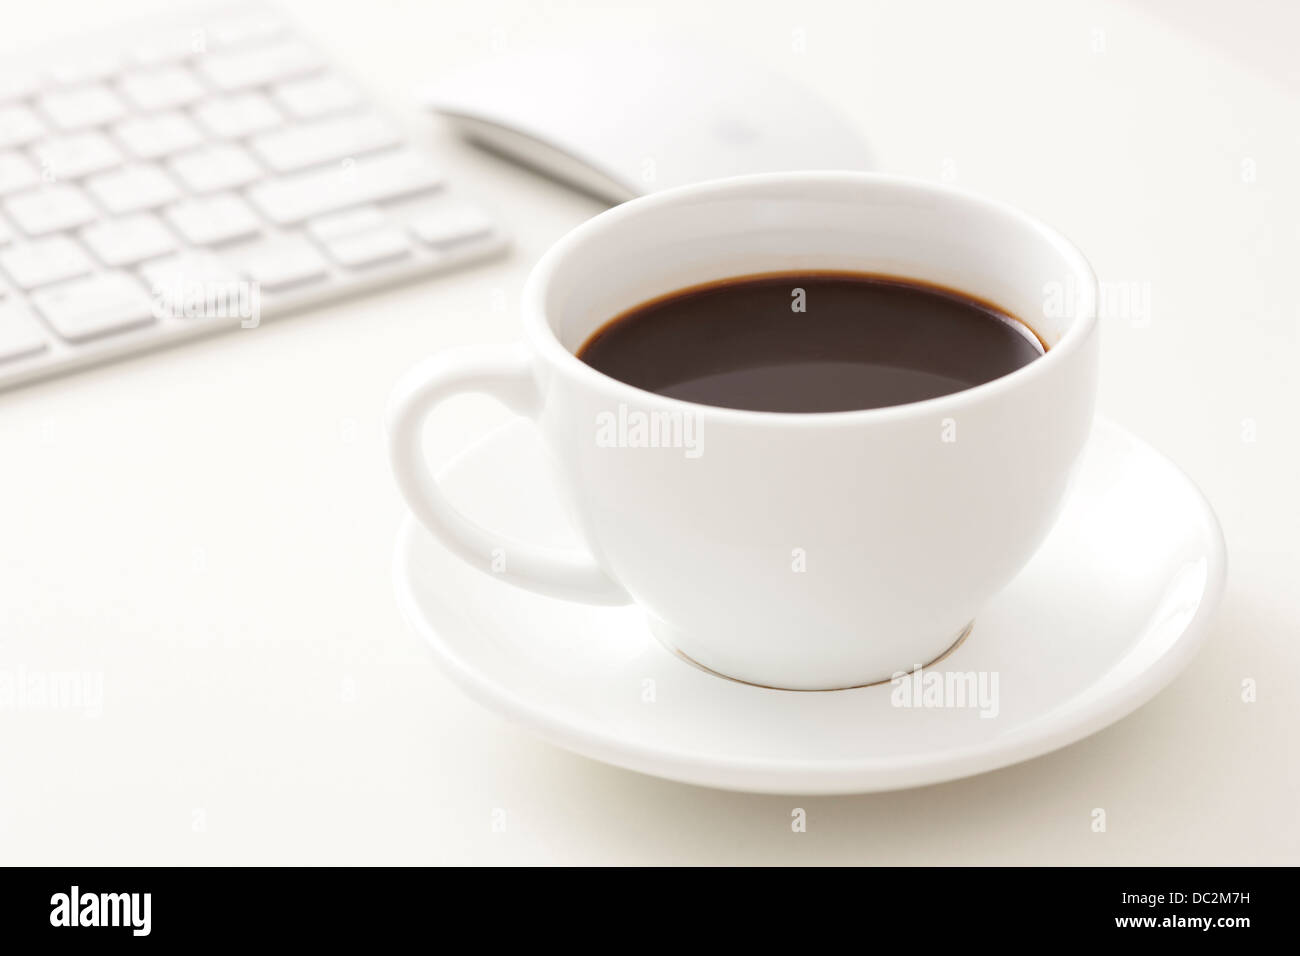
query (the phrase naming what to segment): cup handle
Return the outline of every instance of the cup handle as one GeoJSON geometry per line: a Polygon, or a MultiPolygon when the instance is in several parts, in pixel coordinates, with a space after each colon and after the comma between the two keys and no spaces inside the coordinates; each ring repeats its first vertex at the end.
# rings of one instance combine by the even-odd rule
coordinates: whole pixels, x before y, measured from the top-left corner
{"type": "Polygon", "coordinates": [[[534,420],[541,406],[541,396],[532,373],[531,358],[523,346],[466,346],[428,358],[406,373],[392,392],[386,415],[387,442],[391,465],[398,485],[413,513],[442,543],[465,562],[524,589],[554,597],[600,605],[630,604],[630,597],[586,551],[539,546],[491,532],[461,513],[443,494],[423,457],[423,427],[434,406],[456,394],[474,392],[489,395],[516,413],[534,420]],[[497,554],[504,558],[500,572],[492,567],[497,554]]]}

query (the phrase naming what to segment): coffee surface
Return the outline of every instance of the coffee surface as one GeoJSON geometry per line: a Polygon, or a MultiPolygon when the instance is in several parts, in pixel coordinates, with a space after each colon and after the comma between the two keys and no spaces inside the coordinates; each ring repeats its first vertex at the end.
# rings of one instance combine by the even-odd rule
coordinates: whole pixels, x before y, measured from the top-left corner
{"type": "Polygon", "coordinates": [[[955,292],[889,277],[843,273],[750,276],[688,289],[643,304],[611,320],[591,337],[577,353],[581,360],[613,378],[652,392],[705,405],[774,412],[823,412],[867,409],[909,403],[952,393],[1002,377],[1043,355],[1043,347],[1029,327],[987,305],[955,292]]]}

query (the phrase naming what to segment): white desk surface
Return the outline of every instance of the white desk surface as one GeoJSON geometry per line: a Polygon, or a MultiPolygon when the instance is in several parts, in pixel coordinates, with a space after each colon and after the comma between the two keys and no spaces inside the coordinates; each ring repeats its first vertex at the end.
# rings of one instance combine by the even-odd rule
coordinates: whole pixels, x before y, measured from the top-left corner
{"type": "MultiPolygon", "coordinates": [[[[1300,70],[1292,60],[1300,13],[1293,4],[1246,0],[1217,15],[1202,2],[754,3],[427,2],[329,3],[300,0],[286,6],[442,154],[449,177],[493,207],[517,241],[510,256],[480,267],[0,396],[0,669],[103,672],[105,701],[97,720],[76,711],[0,710],[0,862],[40,864],[297,863],[1300,863],[1297,676],[1300,672],[1300,490],[1297,271],[1300,249],[1300,70]],[[544,248],[601,206],[450,139],[415,109],[412,91],[439,71],[583,25],[634,31],[648,22],[751,51],[841,102],[871,138],[884,170],[959,183],[1014,202],[1052,222],[1083,247],[1104,280],[1150,283],[1150,324],[1107,318],[1100,407],[1188,470],[1220,512],[1231,556],[1227,594],[1208,646],[1173,685],[1129,718],[1065,750],[998,772],[922,790],[847,798],[757,797],[688,787],[601,765],[545,745],[465,699],[399,618],[389,572],[401,507],[381,449],[380,415],[391,383],[420,356],[448,345],[513,339],[522,280],[544,248]],[[808,832],[791,834],[791,807],[806,807],[808,832]],[[1090,831],[1094,807],[1106,808],[1108,832],[1090,831]],[[508,809],[507,832],[491,831],[494,807],[508,809]],[[1258,682],[1257,702],[1240,700],[1245,678],[1258,682]],[[793,31],[804,30],[806,53],[794,52],[793,31]]],[[[75,24],[102,23],[165,4],[50,0],[28,5],[3,42],[20,48],[75,24]]],[[[438,415],[429,453],[441,461],[505,415],[486,401],[465,399],[438,415]]]]}

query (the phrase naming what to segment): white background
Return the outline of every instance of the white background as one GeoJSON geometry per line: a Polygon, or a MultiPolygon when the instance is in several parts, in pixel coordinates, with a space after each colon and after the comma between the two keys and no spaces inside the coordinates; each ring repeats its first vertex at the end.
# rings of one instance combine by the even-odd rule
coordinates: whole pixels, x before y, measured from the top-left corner
{"type": "MultiPolygon", "coordinates": [[[[302,862],[519,863],[1300,863],[1297,677],[1300,672],[1300,457],[1297,453],[1300,220],[1300,14],[1286,2],[726,3],[302,2],[286,4],[302,25],[439,151],[451,179],[491,207],[516,240],[512,254],[489,265],[0,396],[0,668],[104,673],[103,714],[0,709],[0,862],[45,864],[302,862]],[[803,79],[853,115],[888,171],[951,181],[1024,206],[1077,241],[1104,280],[1150,283],[1150,324],[1109,316],[1104,328],[1101,410],[1153,443],[1197,480],[1223,519],[1230,559],[1227,595],[1207,647],[1173,686],[1126,720],[1066,750],[985,776],[915,791],[847,798],[769,798],[696,789],[604,766],[544,745],[464,699],[398,617],[389,571],[401,509],[382,451],[380,416],[391,382],[418,357],[445,346],[516,338],[518,292],[530,266],[551,242],[602,206],[452,140],[419,112],[413,91],[442,71],[582,27],[633,32],[652,24],[749,52],[803,79]],[[790,832],[791,807],[808,810],[808,832],[790,832]],[[492,833],[491,810],[507,809],[507,832],[492,833]],[[1095,807],[1108,812],[1107,833],[1089,829],[1095,807]],[[1245,678],[1258,681],[1258,702],[1241,702],[1245,678]]],[[[164,4],[5,0],[5,44],[18,52],[76,26],[108,22],[164,4]]],[[[440,462],[504,415],[485,401],[462,399],[436,415],[429,451],[440,462]]]]}

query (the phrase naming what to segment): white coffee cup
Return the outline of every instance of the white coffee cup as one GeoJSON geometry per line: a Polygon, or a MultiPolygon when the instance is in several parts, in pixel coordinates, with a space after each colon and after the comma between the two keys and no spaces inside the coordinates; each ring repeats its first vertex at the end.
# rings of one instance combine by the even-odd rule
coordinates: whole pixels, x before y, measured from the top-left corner
{"type": "Polygon", "coordinates": [[[405,498],[421,523],[466,562],[505,581],[553,597],[596,604],[637,603],[657,637],[690,660],[736,680],[778,688],[831,689],[877,682],[940,657],[965,633],[984,603],[1025,565],[1054,523],[1091,427],[1097,375],[1096,281],[1083,255],[1057,232],[1010,206],[949,188],[883,175],[844,172],[806,172],[739,177],[665,191],[610,209],[567,234],[535,266],[523,295],[525,341],[518,345],[462,348],[433,356],[411,370],[395,389],[387,419],[392,466],[405,498]],[[1032,327],[1050,348],[1042,358],[986,384],[922,402],[869,410],[810,414],[758,412],[703,406],[653,394],[605,376],[574,356],[591,334],[614,316],[657,296],[721,278],[802,270],[845,270],[924,280],[991,302],[1032,327]],[[446,501],[422,456],[422,425],[434,405],[462,391],[487,393],[536,424],[587,550],[579,552],[536,546],[484,528],[446,501]]]}

